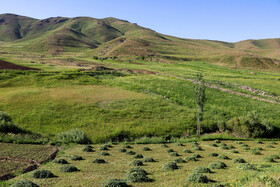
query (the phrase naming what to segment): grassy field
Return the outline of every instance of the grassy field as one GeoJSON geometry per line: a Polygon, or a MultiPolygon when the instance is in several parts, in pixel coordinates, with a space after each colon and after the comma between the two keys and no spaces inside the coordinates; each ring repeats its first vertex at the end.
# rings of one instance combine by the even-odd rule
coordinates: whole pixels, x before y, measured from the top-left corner
{"type": "MultiPolygon", "coordinates": [[[[211,162],[218,161],[222,161],[228,166],[224,169],[211,169],[213,173],[206,173],[207,177],[213,181],[204,185],[211,186],[215,184],[222,184],[228,186],[239,186],[243,185],[247,186],[264,185],[267,181],[255,180],[264,176],[273,177],[279,175],[279,159],[275,159],[275,162],[266,162],[263,158],[273,155],[279,155],[279,144],[273,142],[267,141],[261,144],[256,142],[246,141],[241,143],[230,141],[224,141],[215,144],[219,147],[212,147],[213,141],[198,142],[198,146],[203,150],[194,150],[193,144],[189,143],[183,143],[183,145],[173,144],[168,144],[167,149],[158,144],[149,144],[141,145],[137,144],[131,145],[133,149],[127,149],[127,152],[131,150],[146,157],[151,157],[157,162],[144,162],[144,166],[140,166],[149,173],[148,177],[154,180],[152,182],[142,183],[128,183],[134,186],[164,186],[169,187],[174,186],[186,186],[184,185],[195,186],[200,185],[196,183],[185,183],[188,177],[196,167],[201,166],[208,167],[211,162]],[[190,157],[195,154],[199,154],[202,158],[197,158],[197,161],[188,161],[185,163],[178,163],[179,169],[172,171],[163,171],[162,166],[168,162],[173,161],[177,158],[183,158],[190,157]],[[242,158],[248,163],[252,164],[257,168],[254,170],[246,170],[238,169],[238,164],[233,161],[237,158],[242,158]],[[260,155],[252,154],[250,150],[244,150],[245,145],[251,149],[257,148],[262,148],[260,155]],[[180,155],[178,157],[170,156],[167,150],[171,148],[180,155]],[[225,159],[218,157],[209,156],[210,153],[216,153],[220,155],[224,155],[229,157],[229,159],[225,159]],[[229,149],[221,149],[224,142],[229,149]],[[144,151],[143,147],[149,147],[151,151],[144,151]],[[187,148],[192,153],[184,153],[187,148]],[[233,150],[239,153],[232,153],[233,150]]],[[[82,152],[83,146],[75,145],[65,146],[59,154],[58,158],[66,159],[70,165],[76,166],[80,171],[72,173],[64,173],[59,170],[62,165],[51,162],[40,167],[40,169],[45,169],[50,171],[57,177],[48,179],[36,179],[32,178],[32,172],[17,177],[9,181],[8,184],[24,179],[30,180],[41,186],[67,186],[71,183],[72,186],[100,186],[105,181],[111,178],[115,178],[124,179],[127,171],[134,166],[129,165],[132,160],[136,160],[132,156],[118,151],[124,145],[115,145],[107,151],[99,150],[102,145],[93,145],[94,152],[82,152]],[[82,156],[84,160],[78,161],[72,161],[70,158],[74,155],[82,156]],[[97,158],[101,158],[105,160],[106,164],[101,164],[91,163],[97,158]],[[110,156],[102,156],[100,152],[108,152],[110,156]]],[[[141,158],[137,160],[143,160],[141,158]]]]}
{"type": "MultiPolygon", "coordinates": [[[[132,138],[138,138],[144,136],[182,136],[187,130],[194,131],[196,123],[195,117],[196,109],[193,98],[193,83],[175,78],[175,76],[183,78],[193,78],[197,72],[203,72],[206,82],[225,88],[254,96],[279,101],[279,73],[254,71],[253,75],[251,70],[239,70],[231,69],[201,62],[175,62],[171,64],[140,61],[134,61],[140,64],[106,60],[101,63],[108,67],[117,69],[117,71],[87,71],[69,70],[69,67],[61,66],[55,63],[43,64],[22,62],[18,61],[18,64],[30,65],[45,70],[40,72],[16,72],[2,71],[0,75],[0,109],[10,114],[16,124],[25,129],[53,138],[57,133],[75,128],[79,128],[85,131],[94,142],[104,142],[123,134],[132,138]],[[250,86],[255,89],[264,90],[268,95],[261,96],[240,88],[240,84],[250,86]],[[159,75],[133,74],[125,72],[128,69],[148,70],[159,73],[159,75]]],[[[210,88],[206,90],[207,102],[205,106],[205,115],[203,125],[203,132],[212,132],[218,130],[216,125],[218,121],[226,122],[234,117],[245,116],[248,112],[257,111],[262,120],[267,119],[272,126],[280,127],[279,120],[280,105],[255,100],[223,92],[210,88]]],[[[82,59],[86,64],[97,63],[92,60],[86,58],[82,59]]]]}

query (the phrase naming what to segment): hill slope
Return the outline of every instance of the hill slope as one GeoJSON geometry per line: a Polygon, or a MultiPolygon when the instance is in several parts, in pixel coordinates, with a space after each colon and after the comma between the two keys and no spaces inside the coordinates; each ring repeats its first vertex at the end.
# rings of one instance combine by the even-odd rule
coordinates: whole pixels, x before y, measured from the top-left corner
{"type": "Polygon", "coordinates": [[[58,17],[39,20],[27,17],[10,14],[2,14],[0,17],[0,41],[4,42],[2,46],[8,45],[13,46],[21,46],[21,49],[30,52],[37,52],[50,53],[54,55],[69,51],[81,51],[91,56],[122,58],[131,59],[139,57],[154,61],[187,60],[201,60],[235,68],[237,67],[272,68],[280,68],[280,39],[258,40],[250,40],[233,43],[222,42],[218,41],[185,39],[164,35],[151,30],[126,21],[114,18],[96,19],[88,17],[82,17],[70,18],[58,17]]]}

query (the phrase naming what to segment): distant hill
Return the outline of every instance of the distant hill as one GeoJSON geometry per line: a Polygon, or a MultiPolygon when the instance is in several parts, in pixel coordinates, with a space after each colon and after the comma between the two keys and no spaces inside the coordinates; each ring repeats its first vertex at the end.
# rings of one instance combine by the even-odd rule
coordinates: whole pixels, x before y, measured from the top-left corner
{"type": "Polygon", "coordinates": [[[230,43],[217,41],[184,39],[165,35],[156,32],[152,30],[127,21],[114,18],[97,19],[88,17],[79,17],[73,18],[57,17],[40,20],[12,14],[2,14],[0,17],[0,41],[5,42],[1,45],[7,44],[12,45],[21,46],[22,50],[55,54],[60,54],[64,52],[71,51],[75,52],[77,51],[86,53],[93,56],[104,57],[133,59],[141,57],[149,60],[166,62],[172,60],[202,60],[213,63],[234,68],[243,67],[251,67],[264,69],[269,68],[280,68],[280,39],[252,40],[248,40],[235,43],[230,43]]]}

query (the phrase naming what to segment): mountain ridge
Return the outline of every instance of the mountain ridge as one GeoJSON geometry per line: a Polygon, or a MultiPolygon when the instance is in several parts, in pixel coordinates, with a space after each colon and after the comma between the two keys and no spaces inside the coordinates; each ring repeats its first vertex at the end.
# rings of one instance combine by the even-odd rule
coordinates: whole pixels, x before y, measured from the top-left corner
{"type": "Polygon", "coordinates": [[[72,18],[62,17],[52,17],[44,19],[37,19],[8,13],[0,15],[0,39],[2,47],[6,44],[13,46],[22,46],[22,49],[27,51],[49,53],[54,55],[63,53],[69,51],[87,51],[87,55],[97,56],[107,58],[122,58],[131,59],[140,57],[156,61],[181,60],[185,59],[206,61],[235,68],[236,67],[280,68],[280,39],[245,40],[234,43],[214,40],[202,40],[181,38],[162,34],[152,30],[127,21],[111,17],[99,19],[88,17],[76,17],[72,18]]]}

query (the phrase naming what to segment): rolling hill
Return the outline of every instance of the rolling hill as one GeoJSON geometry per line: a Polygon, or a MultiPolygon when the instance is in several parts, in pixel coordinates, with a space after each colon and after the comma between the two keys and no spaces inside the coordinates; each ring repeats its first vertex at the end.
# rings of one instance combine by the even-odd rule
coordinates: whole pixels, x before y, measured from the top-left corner
{"type": "Polygon", "coordinates": [[[181,60],[185,61],[194,60],[200,60],[217,64],[223,66],[234,68],[252,67],[259,69],[280,69],[280,39],[248,40],[235,43],[230,43],[218,41],[185,39],[179,38],[158,33],[152,30],[127,21],[114,18],[96,19],[88,17],[79,17],[73,18],[57,17],[40,20],[12,14],[2,14],[0,17],[0,35],[1,47],[7,46],[20,48],[20,50],[32,52],[47,53],[54,55],[61,54],[64,52],[81,52],[91,56],[96,56],[106,58],[133,59],[140,57],[150,61],[155,61],[168,62],[174,60],[181,60]]]}

